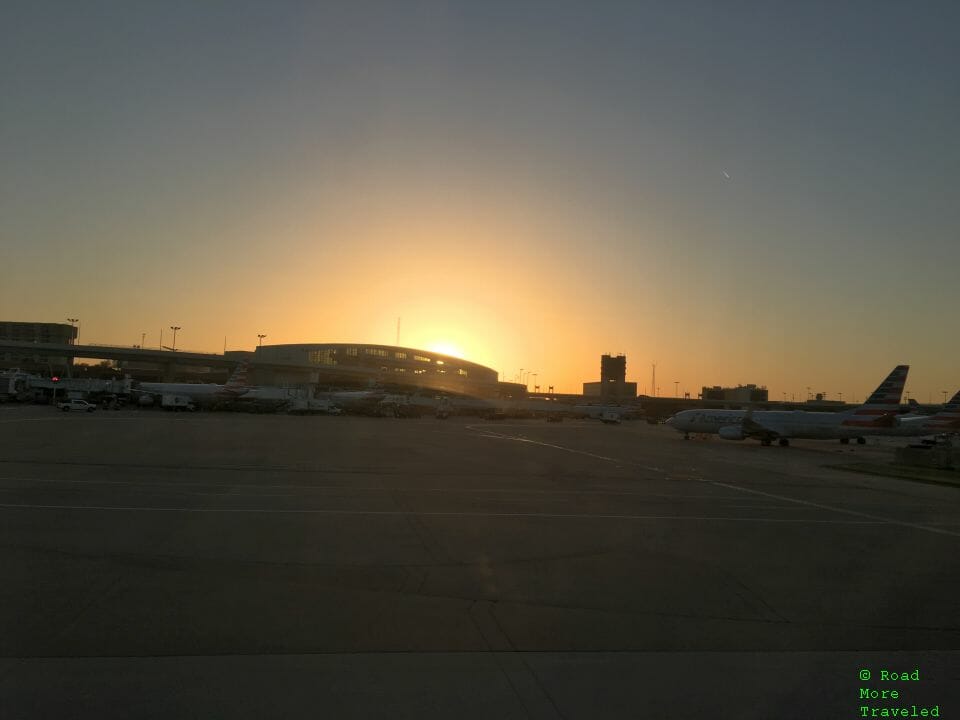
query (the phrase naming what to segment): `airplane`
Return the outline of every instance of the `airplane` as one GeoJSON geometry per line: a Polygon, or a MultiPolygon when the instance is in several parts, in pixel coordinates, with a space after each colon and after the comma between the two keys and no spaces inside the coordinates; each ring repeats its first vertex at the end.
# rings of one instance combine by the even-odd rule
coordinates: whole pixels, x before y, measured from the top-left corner
{"type": "Polygon", "coordinates": [[[933,415],[904,415],[897,418],[894,426],[887,431],[879,434],[901,436],[917,436],[960,432],[960,390],[952,396],[949,402],[945,403],[942,409],[933,415]]]}
{"type": "Polygon", "coordinates": [[[320,391],[313,394],[311,400],[319,406],[335,408],[350,413],[364,415],[380,415],[384,405],[388,404],[391,397],[381,388],[372,388],[364,390],[336,390],[320,391]]]}
{"type": "Polygon", "coordinates": [[[896,416],[900,409],[900,401],[909,369],[909,365],[898,365],[861,406],[842,413],[795,411],[712,410],[704,409],[681,411],[665,422],[689,439],[689,433],[703,433],[718,434],[722,439],[741,440],[752,437],[758,439],[766,446],[777,440],[779,445],[788,446],[790,439],[838,439],[844,444],[854,437],[859,445],[865,443],[865,435],[878,434],[885,429],[893,429],[896,424],[896,416]]]}
{"type": "Polygon", "coordinates": [[[195,400],[204,399],[234,399],[248,394],[255,389],[248,385],[247,378],[249,367],[249,361],[243,361],[236,368],[226,383],[222,385],[210,383],[167,383],[141,382],[133,389],[143,397],[170,395],[184,396],[195,400]]]}

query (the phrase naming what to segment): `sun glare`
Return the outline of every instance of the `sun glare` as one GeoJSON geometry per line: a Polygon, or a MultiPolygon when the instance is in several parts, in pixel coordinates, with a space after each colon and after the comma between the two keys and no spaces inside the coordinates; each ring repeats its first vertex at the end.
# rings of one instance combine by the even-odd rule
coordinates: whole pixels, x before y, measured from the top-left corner
{"type": "Polygon", "coordinates": [[[462,349],[450,342],[446,341],[437,341],[430,344],[429,343],[428,350],[441,354],[465,359],[462,349]]]}

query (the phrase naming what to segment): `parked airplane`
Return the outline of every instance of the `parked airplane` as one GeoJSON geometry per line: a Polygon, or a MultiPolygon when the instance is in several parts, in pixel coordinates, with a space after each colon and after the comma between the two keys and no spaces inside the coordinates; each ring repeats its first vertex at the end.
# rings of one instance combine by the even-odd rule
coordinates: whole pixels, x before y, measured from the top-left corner
{"type": "Polygon", "coordinates": [[[249,363],[245,361],[239,364],[228,380],[226,384],[200,383],[162,383],[144,382],[138,383],[134,390],[142,395],[152,396],[175,395],[188,397],[195,400],[204,399],[227,399],[236,398],[248,394],[255,388],[249,387],[247,379],[249,363]]]}
{"type": "Polygon", "coordinates": [[[917,436],[960,432],[960,390],[943,407],[940,411],[932,415],[910,415],[898,417],[894,426],[882,434],[902,436],[917,436]]]}
{"type": "Polygon", "coordinates": [[[316,392],[312,397],[313,403],[318,403],[350,413],[364,415],[380,415],[384,405],[389,402],[389,394],[381,388],[371,388],[364,390],[332,390],[316,392]]]}
{"type": "Polygon", "coordinates": [[[666,422],[688,438],[690,433],[714,433],[727,440],[759,439],[763,445],[770,445],[774,439],[782,446],[789,445],[789,439],[840,439],[843,443],[854,437],[861,444],[865,443],[865,435],[874,434],[874,430],[894,427],[909,368],[906,364],[896,367],[861,406],[842,413],[793,411],[713,410],[705,409],[681,411],[666,422]]]}

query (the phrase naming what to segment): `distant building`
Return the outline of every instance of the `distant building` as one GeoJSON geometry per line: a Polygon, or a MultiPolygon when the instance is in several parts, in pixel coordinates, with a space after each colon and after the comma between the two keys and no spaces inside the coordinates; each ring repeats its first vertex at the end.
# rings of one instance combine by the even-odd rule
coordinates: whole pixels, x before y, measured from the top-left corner
{"type": "MultiPolygon", "coordinates": [[[[77,328],[69,324],[63,323],[16,322],[0,321],[0,340],[12,342],[29,343],[70,344],[75,342],[77,335],[77,328]]],[[[42,366],[64,366],[68,364],[68,357],[52,357],[24,350],[0,351],[0,364],[10,367],[36,368],[42,366]]]]}
{"type": "Polygon", "coordinates": [[[265,384],[314,383],[341,385],[368,382],[485,397],[495,397],[502,393],[512,396],[519,393],[524,386],[510,383],[499,383],[496,370],[459,358],[424,350],[386,345],[330,343],[266,345],[257,348],[253,356],[253,366],[258,382],[265,384]]]}
{"type": "Polygon", "coordinates": [[[807,404],[841,406],[845,404],[840,400],[828,400],[824,393],[816,393],[814,398],[808,398],[806,401],[807,404]]]}
{"type": "Polygon", "coordinates": [[[601,356],[601,378],[599,382],[589,382],[583,383],[583,393],[585,397],[616,401],[625,400],[634,400],[637,395],[637,384],[632,382],[626,382],[626,357],[622,355],[613,356],[606,354],[601,356]]]}
{"type": "Polygon", "coordinates": [[[709,387],[703,386],[700,398],[706,400],[710,400],[734,402],[768,402],[768,389],[764,386],[758,386],[754,384],[747,384],[734,387],[725,387],[717,386],[709,387]]]}

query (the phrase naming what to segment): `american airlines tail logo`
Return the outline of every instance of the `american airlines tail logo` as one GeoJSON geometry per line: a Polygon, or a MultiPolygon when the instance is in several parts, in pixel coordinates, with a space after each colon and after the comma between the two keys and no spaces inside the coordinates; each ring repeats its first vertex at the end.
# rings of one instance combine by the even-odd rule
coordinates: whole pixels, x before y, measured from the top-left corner
{"type": "MultiPolygon", "coordinates": [[[[889,415],[899,409],[900,401],[906,382],[909,369],[909,365],[901,365],[896,367],[870,396],[864,404],[852,412],[855,416],[880,416],[876,425],[881,426],[886,426],[884,416],[889,415]]],[[[860,424],[852,421],[846,421],[842,424],[853,425],[860,424]]]]}
{"type": "Polygon", "coordinates": [[[958,391],[944,407],[930,419],[928,426],[940,429],[955,428],[960,428],[960,391],[958,391]]]}
{"type": "Polygon", "coordinates": [[[249,390],[249,386],[247,382],[247,377],[249,362],[242,362],[237,368],[233,374],[228,380],[224,387],[225,391],[231,394],[241,394],[245,393],[249,390]]]}

